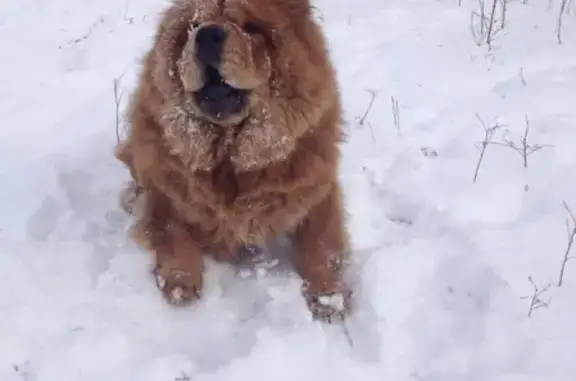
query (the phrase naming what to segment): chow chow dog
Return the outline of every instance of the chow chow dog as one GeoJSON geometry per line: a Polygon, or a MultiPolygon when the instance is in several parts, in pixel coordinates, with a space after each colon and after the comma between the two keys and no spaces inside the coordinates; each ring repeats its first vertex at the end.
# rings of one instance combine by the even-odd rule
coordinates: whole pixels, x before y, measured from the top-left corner
{"type": "Polygon", "coordinates": [[[232,262],[242,247],[260,246],[280,235],[290,238],[294,251],[294,266],[303,281],[303,294],[314,318],[330,322],[336,317],[345,317],[350,309],[351,293],[342,278],[350,249],[345,224],[338,170],[340,157],[339,145],[342,140],[340,98],[334,69],[330,61],[324,36],[313,18],[309,0],[173,0],[161,15],[152,46],[144,58],[136,89],[130,100],[128,137],[117,146],[116,157],[127,166],[133,179],[120,197],[124,209],[135,217],[132,235],[135,241],[154,255],[157,284],[168,303],[185,306],[201,297],[203,285],[203,255],[212,255],[216,260],[232,262]]]}

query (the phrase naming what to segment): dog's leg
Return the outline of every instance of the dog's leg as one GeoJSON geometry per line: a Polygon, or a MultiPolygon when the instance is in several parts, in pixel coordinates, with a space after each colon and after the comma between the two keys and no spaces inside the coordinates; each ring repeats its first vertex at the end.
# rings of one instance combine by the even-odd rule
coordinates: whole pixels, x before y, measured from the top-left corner
{"type": "Polygon", "coordinates": [[[185,226],[179,222],[170,215],[170,207],[167,200],[162,196],[146,190],[146,209],[143,217],[136,226],[133,232],[133,237],[140,245],[148,248],[155,256],[155,264],[154,273],[158,287],[162,292],[168,303],[175,305],[184,305],[189,304],[200,297],[203,281],[203,263],[200,245],[194,239],[185,226]]]}
{"type": "Polygon", "coordinates": [[[154,273],[158,287],[162,291],[165,298],[170,304],[177,305],[184,305],[189,304],[199,298],[202,289],[203,277],[203,263],[199,245],[191,238],[188,232],[179,226],[172,226],[166,230],[167,238],[167,245],[161,245],[155,248],[156,262],[154,273]]]}
{"type": "Polygon", "coordinates": [[[312,209],[305,220],[300,224],[295,233],[294,238],[296,253],[296,266],[304,282],[304,295],[314,318],[329,322],[338,317],[343,318],[349,310],[349,299],[351,295],[344,283],[342,275],[345,260],[348,254],[348,242],[343,220],[340,189],[337,184],[326,199],[312,209]]]}

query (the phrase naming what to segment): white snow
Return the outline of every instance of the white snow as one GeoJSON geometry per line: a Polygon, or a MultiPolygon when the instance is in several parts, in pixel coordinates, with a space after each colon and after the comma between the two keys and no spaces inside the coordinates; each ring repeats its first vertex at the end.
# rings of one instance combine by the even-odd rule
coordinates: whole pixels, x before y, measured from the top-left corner
{"type": "Polygon", "coordinates": [[[457,381],[575,381],[576,375],[576,263],[568,262],[562,287],[556,286],[567,242],[565,201],[576,212],[576,19],[570,6],[564,17],[563,44],[557,42],[556,27],[561,0],[509,0],[505,30],[497,35],[491,51],[475,44],[470,27],[471,14],[479,9],[476,0],[471,0],[404,0],[316,0],[339,76],[350,137],[345,145],[342,173],[357,268],[352,275],[359,304],[347,327],[351,347],[342,328],[313,322],[300,293],[300,280],[281,266],[257,267],[252,275],[210,262],[204,299],[194,307],[174,310],[163,302],[149,271],[150,258],[135,248],[126,235],[127,219],[118,207],[117,197],[129,173],[111,156],[116,137],[113,80],[121,75],[122,107],[133,84],[139,59],[149,44],[163,1],[3,0],[0,9],[0,252],[0,381],[332,380],[457,381]],[[488,126],[502,124],[493,141],[521,141],[527,116],[531,128],[527,142],[546,146],[529,156],[526,169],[521,155],[506,146],[488,145],[476,182],[472,182],[484,131],[478,117],[488,126]],[[541,291],[539,306],[528,315],[533,288],[528,276],[541,291]],[[362,125],[372,91],[377,95],[362,125]],[[397,102],[399,127],[394,124],[393,106],[397,102]]]}
{"type": "Polygon", "coordinates": [[[336,293],[331,295],[324,295],[318,298],[319,304],[329,307],[333,308],[334,311],[343,312],[345,309],[345,296],[341,293],[336,293]]]}

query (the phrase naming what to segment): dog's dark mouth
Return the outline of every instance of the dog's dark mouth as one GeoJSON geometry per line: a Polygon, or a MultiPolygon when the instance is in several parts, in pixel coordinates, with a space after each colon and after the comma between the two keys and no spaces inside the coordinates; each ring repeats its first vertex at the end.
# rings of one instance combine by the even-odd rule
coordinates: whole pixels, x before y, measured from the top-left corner
{"type": "Polygon", "coordinates": [[[205,83],[203,87],[194,93],[194,99],[202,113],[211,118],[218,120],[226,120],[242,112],[248,104],[248,91],[235,88],[226,83],[219,73],[217,69],[212,67],[206,67],[205,72],[205,83]]]}

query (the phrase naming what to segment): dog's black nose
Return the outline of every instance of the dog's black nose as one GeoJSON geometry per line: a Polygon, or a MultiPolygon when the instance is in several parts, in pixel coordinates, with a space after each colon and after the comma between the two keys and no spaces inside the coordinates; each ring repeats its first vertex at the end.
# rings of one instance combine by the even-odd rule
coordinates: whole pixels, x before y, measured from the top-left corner
{"type": "Polygon", "coordinates": [[[211,25],[204,27],[197,32],[195,40],[196,44],[196,56],[199,63],[209,66],[218,66],[220,62],[223,45],[226,38],[226,31],[218,25],[211,25]]]}

